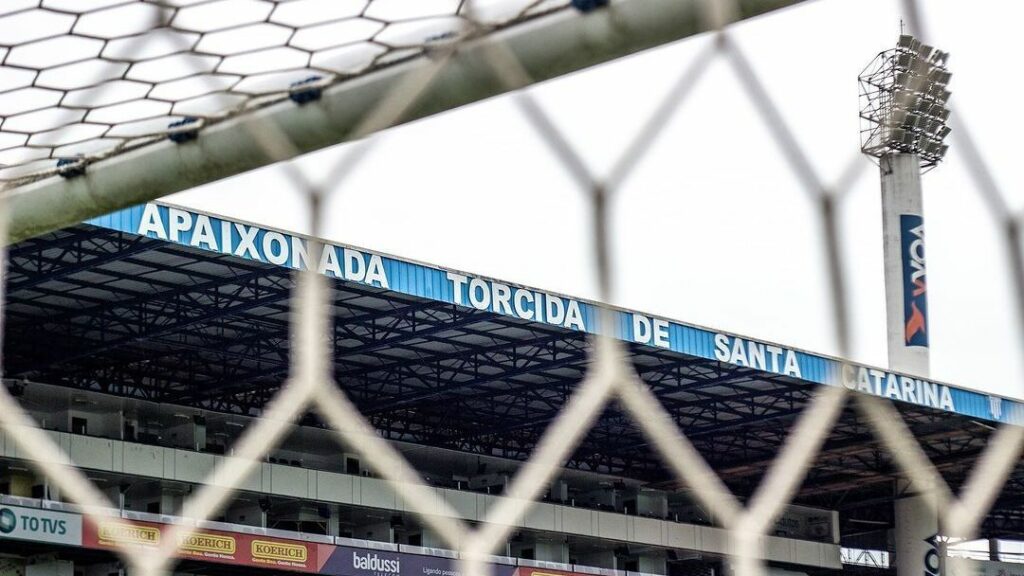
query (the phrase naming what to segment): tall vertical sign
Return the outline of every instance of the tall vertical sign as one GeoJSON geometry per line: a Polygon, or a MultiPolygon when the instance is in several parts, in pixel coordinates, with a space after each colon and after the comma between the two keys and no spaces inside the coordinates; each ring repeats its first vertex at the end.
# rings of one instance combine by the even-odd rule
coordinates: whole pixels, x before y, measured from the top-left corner
{"type": "MultiPolygon", "coordinates": [[[[952,76],[946,67],[949,54],[902,32],[896,46],[878,54],[859,76],[861,108],[861,152],[878,160],[881,172],[888,357],[890,369],[925,377],[929,375],[929,329],[921,171],[940,164],[949,149],[945,141],[950,132],[948,100],[951,94],[947,87],[952,76]]],[[[905,485],[900,487],[895,509],[897,576],[942,576],[945,564],[940,551],[936,515],[925,503],[921,486],[905,485]]]]}
{"type": "Polygon", "coordinates": [[[927,320],[927,283],[924,252],[924,231],[923,218],[916,214],[900,214],[900,221],[903,297],[904,342],[906,346],[928,348],[927,320]]]}
{"type": "Polygon", "coordinates": [[[924,227],[919,158],[913,154],[892,153],[880,158],[883,221],[885,286],[886,292],[888,354],[891,369],[923,376],[929,375],[929,330],[927,300],[927,281],[924,244],[924,227]]]}

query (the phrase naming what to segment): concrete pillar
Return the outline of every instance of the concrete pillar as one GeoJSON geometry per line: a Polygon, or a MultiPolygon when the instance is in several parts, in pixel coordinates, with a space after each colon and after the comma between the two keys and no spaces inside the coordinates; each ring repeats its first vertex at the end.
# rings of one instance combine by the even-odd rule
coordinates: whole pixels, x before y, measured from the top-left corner
{"type": "Polygon", "coordinates": [[[392,543],[395,541],[394,536],[394,530],[389,521],[384,521],[371,524],[361,525],[354,532],[354,537],[364,539],[392,543]]]}
{"type": "Polygon", "coordinates": [[[880,158],[884,247],[884,256],[889,364],[891,369],[927,377],[929,373],[929,335],[924,248],[923,206],[920,175],[920,160],[916,154],[890,154],[880,158]]]}
{"type": "Polygon", "coordinates": [[[113,504],[117,506],[119,510],[124,510],[127,502],[125,492],[121,485],[116,485],[110,486],[102,490],[102,491],[113,504]]]}
{"type": "Polygon", "coordinates": [[[161,489],[159,504],[159,513],[165,515],[174,515],[179,513],[183,504],[184,496],[182,493],[170,490],[165,487],[161,489]]]}
{"type": "Polygon", "coordinates": [[[569,557],[568,546],[561,542],[545,541],[536,543],[535,559],[542,561],[568,563],[569,557]]]}
{"type": "Polygon", "coordinates": [[[663,575],[667,574],[667,558],[665,550],[659,550],[646,553],[642,553],[637,555],[638,565],[638,571],[649,574],[663,575]]]}
{"type": "Polygon", "coordinates": [[[665,492],[643,489],[637,495],[637,515],[659,518],[666,518],[668,514],[668,498],[665,492]]]}
{"type": "Polygon", "coordinates": [[[615,509],[616,499],[616,493],[611,487],[603,487],[597,489],[591,490],[584,494],[580,498],[581,502],[586,506],[594,507],[605,510],[611,510],[615,509]]]}
{"type": "Polygon", "coordinates": [[[421,531],[421,546],[433,548],[451,548],[441,537],[437,532],[432,529],[424,526],[421,531]]]}
{"type": "Polygon", "coordinates": [[[74,576],[74,562],[67,560],[61,560],[51,557],[37,557],[29,560],[25,567],[25,576],[74,576]]]}
{"type": "Polygon", "coordinates": [[[48,478],[44,476],[43,478],[44,482],[44,495],[45,499],[55,501],[60,501],[61,497],[60,488],[54,484],[50,482],[48,478]]]}
{"type": "Polygon", "coordinates": [[[0,557],[0,576],[25,576],[26,562],[24,558],[14,557],[0,557]]]}
{"type": "Polygon", "coordinates": [[[555,503],[564,502],[568,502],[568,485],[565,481],[559,480],[552,481],[549,491],[549,500],[555,503]]]}
{"type": "Polygon", "coordinates": [[[198,451],[205,451],[207,442],[207,430],[205,417],[200,415],[193,416],[194,436],[194,449],[198,451]]]}
{"type": "Polygon", "coordinates": [[[327,527],[327,535],[336,537],[340,535],[340,521],[341,515],[339,506],[335,504],[326,505],[328,510],[327,527]]]}
{"type": "Polygon", "coordinates": [[[895,538],[896,568],[897,576],[939,576],[942,572],[942,556],[937,539],[938,525],[936,516],[920,495],[895,500],[895,538]]]}
{"type": "Polygon", "coordinates": [[[16,471],[11,473],[9,477],[9,487],[10,495],[22,497],[32,497],[32,488],[35,483],[33,475],[27,472],[16,471]]]}

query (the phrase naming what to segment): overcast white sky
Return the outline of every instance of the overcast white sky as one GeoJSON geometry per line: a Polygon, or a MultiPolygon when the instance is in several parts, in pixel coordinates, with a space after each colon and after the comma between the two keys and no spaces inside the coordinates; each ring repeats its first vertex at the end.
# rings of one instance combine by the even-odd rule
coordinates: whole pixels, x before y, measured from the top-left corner
{"type": "MultiPolygon", "coordinates": [[[[621,191],[615,204],[616,305],[829,354],[837,353],[818,224],[811,204],[724,59],[718,61],[671,121],[665,132],[621,191]]],[[[328,204],[328,239],[582,297],[597,298],[591,263],[586,199],[508,97],[501,97],[388,131],[328,204]]],[[[968,175],[954,134],[948,161],[924,177],[933,378],[965,386],[1024,398],[1022,348],[1000,232],[968,175]]],[[[735,34],[824,180],[834,182],[859,149],[857,75],[875,54],[894,45],[899,33],[900,4],[890,0],[820,0],[735,26],[735,34]]],[[[922,1],[932,42],[951,53],[953,103],[979,143],[997,181],[1015,209],[1022,204],[1022,176],[1016,165],[1024,119],[1012,115],[1024,87],[1016,45],[1024,4],[1010,0],[922,1]]],[[[530,89],[594,170],[604,174],[674,80],[709,39],[705,36],[670,45],[530,89]]],[[[854,360],[886,365],[880,203],[877,169],[864,157],[861,177],[842,204],[844,255],[853,312],[854,360]]],[[[294,188],[279,167],[270,167],[173,196],[168,201],[290,230],[305,231],[305,219],[294,188]]],[[[347,150],[342,145],[295,161],[312,176],[322,176],[347,150]]]]}

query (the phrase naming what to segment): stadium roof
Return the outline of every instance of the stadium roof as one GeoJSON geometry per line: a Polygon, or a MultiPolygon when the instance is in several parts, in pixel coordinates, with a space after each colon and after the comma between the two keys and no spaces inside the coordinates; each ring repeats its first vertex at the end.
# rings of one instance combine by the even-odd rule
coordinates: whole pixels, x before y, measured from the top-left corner
{"type": "MultiPolygon", "coordinates": [[[[256,414],[287,376],[289,349],[289,301],[293,268],[309,264],[332,277],[336,379],[383,435],[392,439],[524,460],[581,379],[587,367],[587,334],[597,331],[596,303],[348,247],[327,245],[322,261],[308,263],[306,237],[159,204],[146,204],[22,242],[10,248],[5,344],[5,376],[227,412],[256,414]]],[[[997,422],[1024,423],[1021,402],[911,377],[617,308],[611,333],[627,341],[637,370],[709,462],[739,494],[749,494],[763,476],[794,421],[818,385],[846,385],[864,392],[893,398],[919,443],[954,488],[961,485],[997,422]]],[[[845,510],[844,521],[890,521],[885,503],[893,499],[899,473],[862,418],[848,407],[811,469],[796,502],[845,510]]],[[[675,486],[640,432],[618,408],[611,405],[572,456],[568,467],[633,477],[666,487],[675,486]]],[[[1024,468],[1018,466],[985,525],[986,535],[1024,535],[1024,468]]]]}

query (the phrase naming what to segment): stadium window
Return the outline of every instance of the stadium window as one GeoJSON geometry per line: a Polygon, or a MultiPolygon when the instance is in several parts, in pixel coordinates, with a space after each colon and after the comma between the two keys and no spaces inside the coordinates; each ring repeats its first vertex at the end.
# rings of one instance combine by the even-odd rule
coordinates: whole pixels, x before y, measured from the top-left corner
{"type": "Polygon", "coordinates": [[[146,512],[154,514],[160,514],[160,501],[155,501],[153,502],[149,502],[146,506],[146,512]]]}
{"type": "Polygon", "coordinates": [[[535,559],[535,553],[533,548],[525,548],[521,550],[520,557],[524,559],[531,560],[535,559]]]}
{"type": "Polygon", "coordinates": [[[347,457],[345,460],[345,472],[348,474],[360,474],[360,464],[359,460],[355,458],[347,457]]]}
{"type": "Polygon", "coordinates": [[[71,423],[72,433],[74,434],[87,435],[88,422],[86,418],[78,417],[72,417],[71,423]]]}
{"type": "Polygon", "coordinates": [[[408,544],[411,546],[422,546],[422,533],[416,533],[408,535],[408,544]]]}

